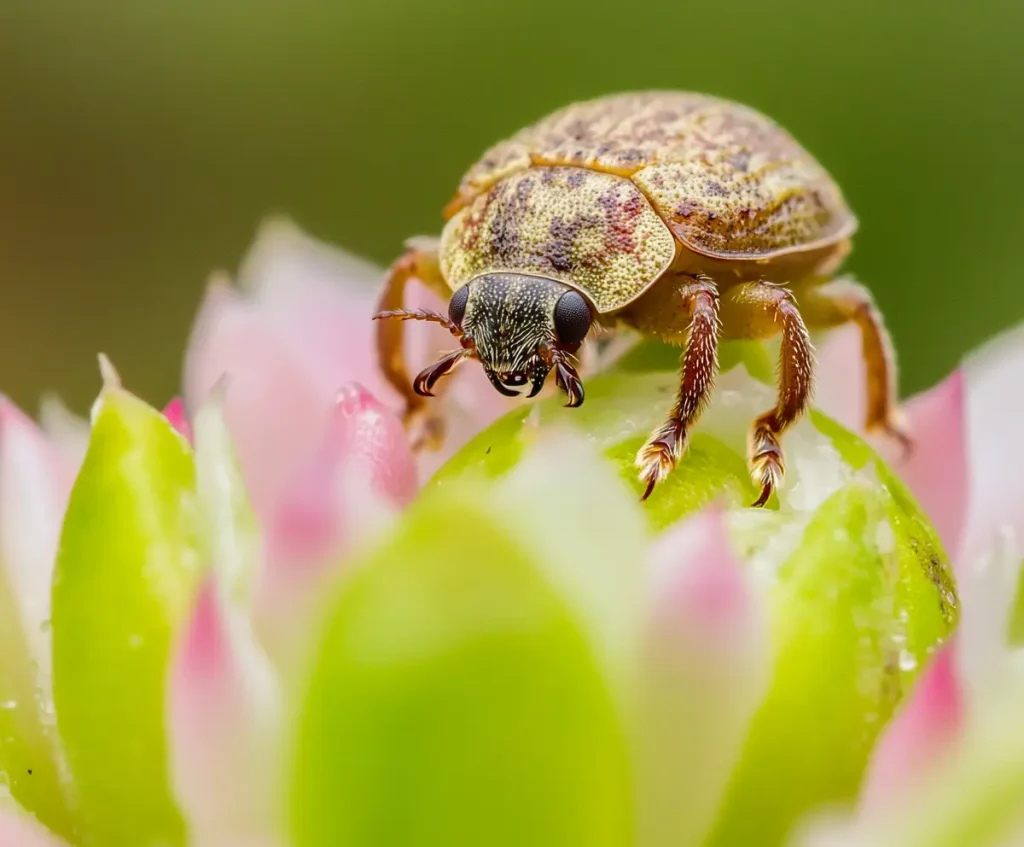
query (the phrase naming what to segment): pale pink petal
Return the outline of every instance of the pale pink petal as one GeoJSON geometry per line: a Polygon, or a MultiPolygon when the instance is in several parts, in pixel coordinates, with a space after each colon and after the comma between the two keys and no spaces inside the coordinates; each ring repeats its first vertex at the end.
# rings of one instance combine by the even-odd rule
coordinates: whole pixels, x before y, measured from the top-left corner
{"type": "Polygon", "coordinates": [[[733,550],[722,510],[713,507],[671,528],[655,544],[653,552],[653,602],[642,662],[639,690],[639,813],[642,844],[698,843],[712,822],[718,802],[737,758],[750,721],[764,693],[770,671],[769,638],[762,598],[733,550]]]}
{"type": "Polygon", "coordinates": [[[847,428],[855,432],[863,432],[866,412],[866,384],[860,331],[855,325],[849,324],[829,331],[816,343],[817,375],[815,389],[815,405],[847,428]]]}
{"type": "Polygon", "coordinates": [[[261,834],[233,836],[224,836],[218,835],[211,837],[200,836],[191,838],[188,847],[289,847],[290,843],[283,837],[261,834]]]}
{"type": "MultiPolygon", "coordinates": [[[[396,413],[402,410],[402,399],[382,375],[377,365],[375,342],[377,302],[386,271],[348,253],[307,236],[290,224],[278,221],[263,226],[240,274],[240,284],[313,383],[330,398],[345,384],[357,381],[396,413]]],[[[431,401],[448,422],[447,435],[442,451],[424,453],[418,458],[424,480],[463,443],[516,404],[496,393],[476,363],[467,363],[448,379],[450,386],[444,397],[431,401]]],[[[406,324],[406,363],[410,378],[456,344],[448,332],[436,325],[418,322],[406,324]]],[[[407,287],[406,308],[447,312],[447,303],[414,279],[407,287]]]]}
{"type": "Polygon", "coordinates": [[[400,419],[356,382],[343,387],[331,412],[324,447],[326,458],[344,465],[359,464],[364,470],[375,492],[381,497],[398,505],[406,505],[411,501],[418,487],[415,462],[400,419]]]}
{"type": "Polygon", "coordinates": [[[0,814],[0,847],[68,847],[67,843],[48,831],[27,814],[22,814],[14,811],[2,810],[0,814]]]}
{"type": "Polygon", "coordinates": [[[229,837],[260,836],[275,832],[281,821],[280,797],[284,779],[278,754],[282,728],[276,681],[254,639],[244,613],[229,609],[211,577],[200,591],[192,617],[177,648],[172,667],[168,709],[171,775],[176,796],[189,824],[190,834],[198,841],[213,844],[229,837]]]}
{"type": "Polygon", "coordinates": [[[1020,560],[1024,555],[1024,438],[1020,435],[1024,417],[1024,324],[1020,324],[967,357],[962,368],[968,469],[968,505],[962,543],[955,554],[963,569],[989,552],[1000,534],[1009,533],[1020,560]]]}
{"type": "MultiPolygon", "coordinates": [[[[246,296],[314,384],[329,399],[344,384],[356,380],[390,404],[397,404],[399,399],[377,371],[374,358],[375,305],[385,271],[353,255],[312,238],[285,221],[272,221],[262,226],[240,272],[239,283],[246,296]]],[[[423,328],[410,326],[411,338],[423,338],[423,328]]],[[[434,339],[448,335],[438,327],[431,327],[434,339]]]]}
{"type": "Polygon", "coordinates": [[[179,396],[170,401],[163,411],[163,415],[177,432],[190,442],[192,442],[193,438],[192,426],[186,414],[183,401],[179,396]]]}
{"type": "Polygon", "coordinates": [[[185,406],[194,413],[220,381],[225,383],[224,416],[234,442],[255,512],[263,517],[270,514],[283,486],[308,457],[312,446],[320,441],[331,397],[316,385],[302,365],[268,325],[264,315],[224,281],[214,282],[210,287],[195,326],[185,364],[185,406]]]}
{"type": "Polygon", "coordinates": [[[861,812],[868,815],[896,807],[915,783],[944,757],[962,729],[964,722],[964,696],[958,676],[953,644],[948,644],[938,653],[919,679],[909,699],[885,730],[875,750],[864,785],[861,803],[861,812]]]}
{"type": "Polygon", "coordinates": [[[418,489],[416,465],[399,419],[357,383],[343,387],[329,415],[324,438],[293,480],[287,486],[268,523],[265,560],[256,591],[254,612],[263,638],[278,660],[293,656],[305,637],[305,623],[312,619],[312,608],[322,591],[325,579],[329,579],[351,549],[395,510],[407,505],[418,489]]]}
{"type": "Polygon", "coordinates": [[[39,410],[39,423],[46,436],[68,460],[75,469],[79,468],[87,450],[91,427],[89,420],[72,412],[57,395],[48,393],[42,397],[39,410]]]}
{"type": "Polygon", "coordinates": [[[911,399],[904,408],[908,428],[914,443],[912,451],[904,457],[897,445],[886,445],[884,451],[897,472],[913,491],[938,532],[949,554],[955,555],[961,538],[968,495],[968,474],[965,437],[963,374],[959,369],[937,386],[911,399]]]}
{"type": "Polygon", "coordinates": [[[62,522],[75,471],[72,462],[51,443],[37,426],[5,397],[0,396],[0,565],[17,604],[32,660],[38,665],[39,687],[49,691],[50,650],[49,645],[50,585],[62,522]]]}

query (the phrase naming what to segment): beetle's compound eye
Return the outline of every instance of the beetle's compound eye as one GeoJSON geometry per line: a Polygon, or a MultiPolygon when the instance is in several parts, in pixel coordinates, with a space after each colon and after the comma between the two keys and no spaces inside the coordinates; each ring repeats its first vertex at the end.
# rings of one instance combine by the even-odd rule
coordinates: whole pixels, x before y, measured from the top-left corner
{"type": "Polygon", "coordinates": [[[592,320],[591,310],[585,298],[575,290],[570,290],[561,296],[556,304],[554,312],[554,324],[559,343],[570,345],[580,343],[588,333],[592,320]]]}
{"type": "Polygon", "coordinates": [[[449,317],[452,322],[461,327],[462,321],[464,317],[466,306],[468,299],[468,285],[464,285],[454,293],[450,301],[449,308],[449,317]]]}

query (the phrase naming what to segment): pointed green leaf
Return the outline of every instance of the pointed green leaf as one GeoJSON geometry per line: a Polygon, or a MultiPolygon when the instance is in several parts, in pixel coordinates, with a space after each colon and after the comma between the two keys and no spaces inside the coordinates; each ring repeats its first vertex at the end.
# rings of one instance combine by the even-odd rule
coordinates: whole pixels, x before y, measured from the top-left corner
{"type": "Polygon", "coordinates": [[[0,768],[12,796],[27,810],[33,813],[52,830],[69,839],[76,833],[73,812],[68,801],[70,790],[61,772],[62,765],[59,741],[53,723],[52,705],[39,689],[29,647],[21,623],[22,619],[8,579],[0,577],[0,768]]]}
{"type": "MultiPolygon", "coordinates": [[[[737,366],[724,373],[677,469],[643,505],[650,526],[658,531],[716,499],[726,507],[733,537],[766,593],[772,623],[774,660],[771,682],[742,746],[743,751],[720,806],[710,844],[778,844],[793,824],[815,804],[847,801],[856,796],[875,737],[930,653],[947,638],[957,623],[957,594],[948,561],[930,525],[911,496],[865,442],[817,411],[788,430],[782,438],[788,476],[769,509],[749,509],[754,497],[746,467],[746,440],[751,422],[776,402],[775,388],[763,381],[763,363],[746,348],[734,351],[737,366]]],[[[587,382],[587,402],[578,410],[563,409],[557,397],[511,413],[480,434],[435,475],[434,490],[457,486],[462,479],[508,475],[548,427],[570,425],[587,437],[638,493],[634,457],[637,449],[665,416],[677,388],[677,375],[638,356],[587,382]]],[[[574,478],[561,480],[561,497],[574,497],[574,478]]]]}
{"type": "Polygon", "coordinates": [[[319,651],[302,719],[291,796],[296,847],[435,844],[447,847],[546,847],[621,845],[629,842],[630,811],[628,766],[622,730],[600,668],[572,613],[508,531],[465,489],[419,502],[386,545],[358,566],[336,602],[319,651]]]}
{"type": "Polygon", "coordinates": [[[248,495],[229,430],[223,416],[223,392],[219,387],[211,397],[197,412],[193,428],[195,445],[197,486],[203,520],[202,527],[205,558],[217,567],[223,589],[233,604],[243,607],[249,604],[259,541],[259,528],[248,495]]]}
{"type": "MultiPolygon", "coordinates": [[[[941,602],[919,561],[891,555],[897,550],[884,490],[856,483],[834,494],[817,510],[804,531],[798,547],[783,565],[771,593],[776,660],[771,688],[753,723],[710,844],[781,843],[790,827],[811,807],[855,798],[873,745],[919,665],[948,634],[951,623],[941,612],[941,602]],[[931,592],[928,612],[908,606],[901,587],[908,582],[915,596],[931,592]]],[[[928,551],[926,561],[938,552],[928,551]]]]}
{"type": "Polygon", "coordinates": [[[189,608],[199,567],[193,460],[187,444],[154,409],[115,386],[107,386],[98,402],[88,450],[67,511],[53,587],[54,691],[58,725],[80,801],[84,847],[144,847],[182,843],[183,824],[169,794],[164,723],[164,687],[172,636],[189,608]]]}

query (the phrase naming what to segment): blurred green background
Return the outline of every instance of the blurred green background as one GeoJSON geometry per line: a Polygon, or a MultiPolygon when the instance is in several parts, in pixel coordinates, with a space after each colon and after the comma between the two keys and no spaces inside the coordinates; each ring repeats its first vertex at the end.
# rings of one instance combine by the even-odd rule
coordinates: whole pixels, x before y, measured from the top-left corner
{"type": "Polygon", "coordinates": [[[463,170],[488,144],[572,99],[632,88],[665,87],[703,90],[748,102],[783,123],[833,171],[863,224],[849,267],[873,287],[891,326],[902,363],[904,392],[938,379],[965,350],[1024,316],[1024,276],[1017,260],[1024,227],[1024,48],[1024,14],[1019,0],[732,0],[728,3],[606,0],[391,0],[379,2],[291,0],[0,0],[0,388],[33,410],[42,390],[55,389],[77,409],[86,409],[98,386],[95,352],[109,353],[132,388],[157,404],[175,392],[186,337],[210,270],[236,267],[265,214],[286,214],[316,235],[385,263],[409,234],[438,231],[441,209],[463,170]]]}

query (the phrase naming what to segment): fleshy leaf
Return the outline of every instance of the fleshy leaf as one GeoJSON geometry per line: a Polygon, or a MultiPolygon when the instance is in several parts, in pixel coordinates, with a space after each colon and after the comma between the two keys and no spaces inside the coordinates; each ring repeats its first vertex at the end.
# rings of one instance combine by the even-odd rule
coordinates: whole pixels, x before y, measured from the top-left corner
{"type": "Polygon", "coordinates": [[[871,770],[862,798],[863,809],[867,814],[877,807],[891,806],[904,800],[917,780],[947,753],[963,722],[963,694],[957,677],[952,643],[941,650],[927,668],[903,708],[887,726],[872,757],[871,770]]]}
{"type": "Polygon", "coordinates": [[[212,562],[220,575],[220,583],[233,603],[243,605],[249,603],[254,573],[259,555],[260,535],[255,515],[252,510],[230,435],[222,415],[224,386],[219,384],[197,412],[194,426],[197,489],[202,506],[205,559],[212,562]]]}
{"type": "Polygon", "coordinates": [[[69,847],[68,842],[56,837],[19,810],[3,808],[0,811],[0,847],[69,847]]]}
{"type": "Polygon", "coordinates": [[[648,544],[647,532],[639,505],[611,467],[577,435],[550,432],[530,448],[527,457],[494,488],[486,504],[497,522],[526,529],[517,535],[519,544],[529,553],[539,569],[561,593],[576,614],[617,694],[626,699],[635,661],[635,647],[640,635],[646,606],[647,572],[636,564],[648,544]],[[552,496],[567,479],[573,479],[573,497],[552,496]]]}
{"type": "MultiPolygon", "coordinates": [[[[716,501],[724,510],[731,538],[766,596],[773,673],[717,812],[708,844],[779,843],[797,820],[817,804],[852,802],[857,795],[875,737],[928,657],[949,635],[958,620],[958,597],[946,554],[916,502],[868,444],[819,411],[795,424],[782,437],[788,476],[768,509],[749,508],[755,497],[746,468],[746,441],[751,421],[775,403],[775,388],[748,374],[759,366],[741,349],[736,366],[721,376],[707,410],[693,431],[688,452],[668,480],[657,487],[643,509],[655,532],[716,501]]],[[[638,497],[640,490],[633,461],[637,447],[662,420],[677,388],[677,376],[669,371],[624,370],[623,361],[587,384],[587,401],[579,410],[565,410],[557,397],[515,411],[476,437],[435,476],[428,487],[442,490],[465,479],[502,477],[512,471],[549,426],[570,424],[609,460],[638,497]]],[[[560,486],[573,497],[574,479],[564,478],[560,486]]]]}
{"type": "Polygon", "coordinates": [[[172,637],[190,608],[199,565],[194,466],[188,445],[160,413],[117,386],[111,373],[95,408],[90,444],[68,507],[53,586],[54,692],[60,732],[80,803],[81,847],[107,847],[181,844],[183,823],[169,793],[164,713],[165,685],[172,637]]]}
{"type": "Polygon", "coordinates": [[[63,515],[72,481],[71,463],[41,431],[7,399],[0,396],[0,770],[12,796],[54,830],[70,838],[74,831],[72,807],[55,727],[51,685],[50,610],[50,585],[63,515]]]}
{"type": "Polygon", "coordinates": [[[417,502],[384,547],[356,564],[330,615],[302,716],[297,758],[292,766],[291,815],[296,847],[384,844],[443,844],[447,847],[622,845],[631,837],[629,786],[623,735],[607,685],[572,613],[507,529],[478,504],[481,493],[465,489],[417,502]]]}
{"type": "Polygon", "coordinates": [[[649,847],[699,844],[711,825],[724,788],[737,759],[751,719],[760,702],[770,673],[770,654],[764,598],[733,549],[723,512],[715,506],[667,530],[654,546],[650,613],[640,659],[636,714],[639,844],[649,847]]]}
{"type": "Polygon", "coordinates": [[[771,688],[755,719],[710,844],[778,843],[805,811],[818,805],[855,798],[874,742],[926,655],[947,636],[955,620],[955,608],[944,612],[945,595],[932,583],[928,568],[942,553],[922,548],[915,557],[901,558],[892,525],[905,516],[883,489],[864,480],[837,491],[816,510],[804,529],[795,551],[783,562],[770,595],[775,662],[771,688]],[[932,614],[915,615],[907,598],[930,597],[932,614]]]}

